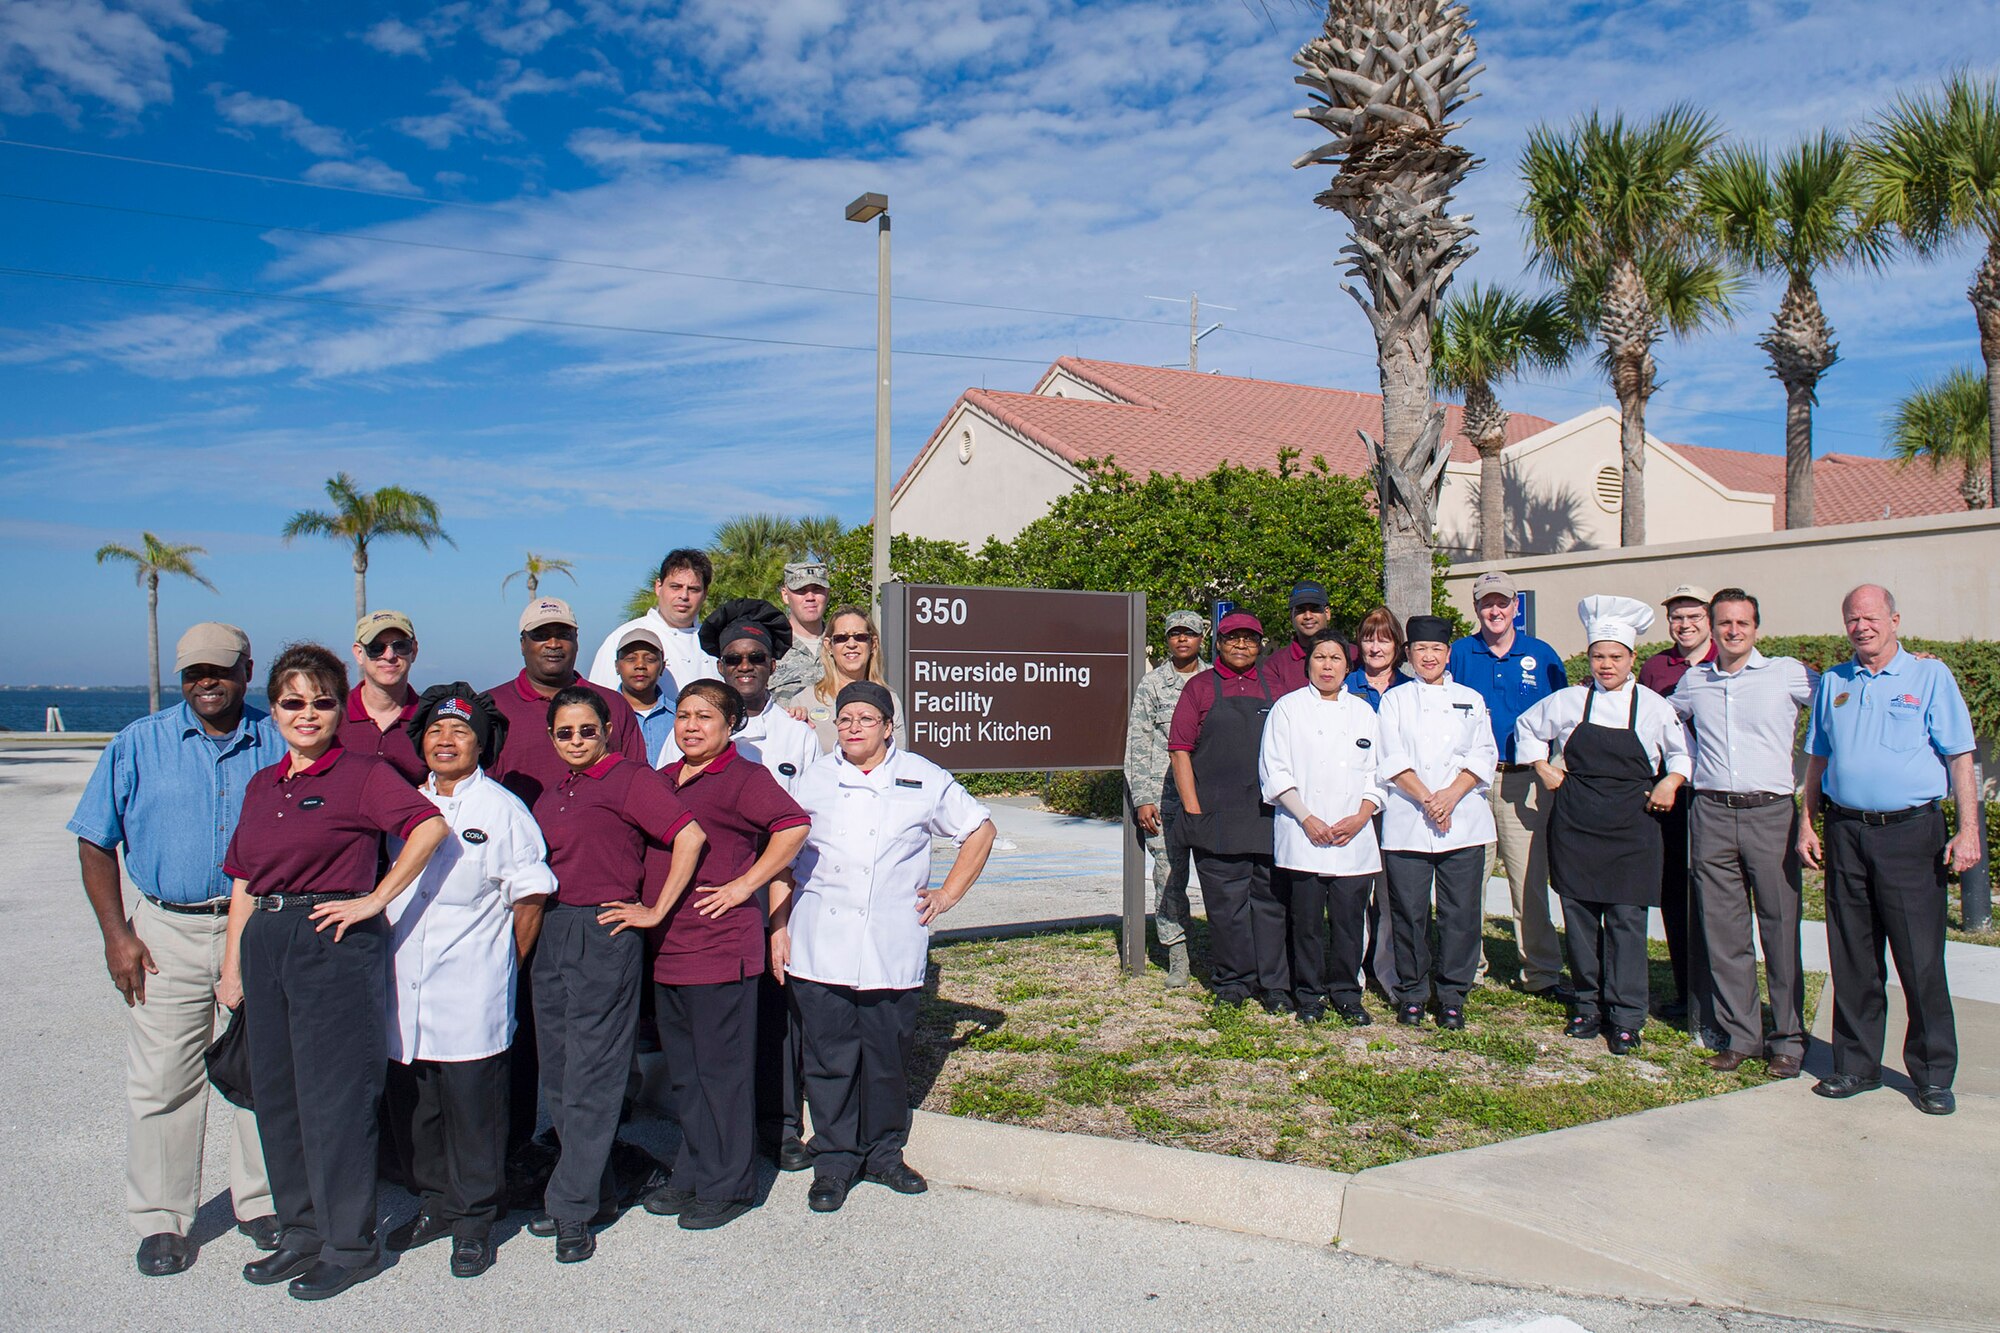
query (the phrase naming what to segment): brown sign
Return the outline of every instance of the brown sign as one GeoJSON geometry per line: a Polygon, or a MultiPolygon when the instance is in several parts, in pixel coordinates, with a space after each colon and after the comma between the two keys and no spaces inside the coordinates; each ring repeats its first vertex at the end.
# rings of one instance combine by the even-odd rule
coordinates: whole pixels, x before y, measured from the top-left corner
{"type": "Polygon", "coordinates": [[[1135,668],[1143,672],[1144,597],[1132,594],[891,584],[884,592],[885,654],[906,715],[905,730],[909,750],[955,771],[1120,768],[1135,668]]]}

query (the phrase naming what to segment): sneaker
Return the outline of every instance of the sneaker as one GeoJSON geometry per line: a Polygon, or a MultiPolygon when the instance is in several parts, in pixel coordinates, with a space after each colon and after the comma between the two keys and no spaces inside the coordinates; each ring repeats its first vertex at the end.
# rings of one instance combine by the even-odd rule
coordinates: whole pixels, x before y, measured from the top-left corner
{"type": "Polygon", "coordinates": [[[1421,1004],[1412,1003],[1401,1006],[1398,1010],[1397,1020],[1400,1025],[1409,1026],[1419,1026],[1423,1023],[1424,1009],[1421,1004]]]}
{"type": "Polygon", "coordinates": [[[1451,1031],[1463,1030],[1465,1026],[1465,1020],[1461,1010],[1454,1007],[1442,1008],[1437,1017],[1437,1024],[1440,1029],[1451,1031]]]}

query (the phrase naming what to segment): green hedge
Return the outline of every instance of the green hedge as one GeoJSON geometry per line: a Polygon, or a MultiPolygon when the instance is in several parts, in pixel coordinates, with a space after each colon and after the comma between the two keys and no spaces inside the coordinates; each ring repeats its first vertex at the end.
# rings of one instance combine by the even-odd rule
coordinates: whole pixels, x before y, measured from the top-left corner
{"type": "Polygon", "coordinates": [[[1123,817],[1124,781],[1122,771],[1110,770],[1098,772],[1059,771],[1050,773],[1042,792],[1043,803],[1049,810],[1065,814],[1113,819],[1123,817]]]}
{"type": "Polygon", "coordinates": [[[954,775],[970,794],[976,797],[1025,795],[1039,793],[1044,785],[1046,775],[1039,772],[963,772],[954,775]]]}

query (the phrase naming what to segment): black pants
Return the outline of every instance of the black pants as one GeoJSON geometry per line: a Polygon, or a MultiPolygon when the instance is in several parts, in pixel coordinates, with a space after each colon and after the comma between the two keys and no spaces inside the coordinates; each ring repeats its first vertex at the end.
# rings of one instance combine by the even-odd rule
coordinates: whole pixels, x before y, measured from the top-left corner
{"type": "Polygon", "coordinates": [[[774,1145],[801,1135],[803,1123],[803,1099],[800,1044],[785,988],[768,969],[759,979],[755,1096],[758,1137],[774,1145]]]}
{"type": "Polygon", "coordinates": [[[1610,1027],[1637,1034],[1642,1030],[1647,1014],[1649,989],[1646,946],[1648,909],[1645,905],[1602,903],[1565,896],[1561,898],[1572,975],[1576,993],[1573,1013],[1578,1017],[1599,1020],[1610,1027]]]}
{"type": "Polygon", "coordinates": [[[598,908],[550,904],[534,956],[534,1013],[540,1057],[541,1092],[561,1147],[545,1196],[545,1211],[558,1222],[585,1222],[615,1202],[611,1155],[634,1053],[643,947],[640,931],[626,930],[615,935],[597,920],[598,908]]]}
{"type": "Polygon", "coordinates": [[[527,1144],[537,1130],[540,1111],[540,1066],[534,1010],[532,978],[534,953],[532,948],[517,970],[516,1005],[517,1020],[510,1050],[506,1149],[509,1154],[527,1144]]]}
{"type": "Polygon", "coordinates": [[[1830,814],[1824,823],[1828,938],[1833,990],[1833,1047],[1835,1072],[1869,1078],[1878,1076],[1886,1026],[1886,944],[1905,995],[1908,1023],[1903,1052],[1905,1069],[1916,1084],[1950,1087],[1957,1065],[1955,1021],[1944,968],[1946,876],[1941,854],[1947,840],[1943,812],[1934,810],[1896,824],[1875,826],[1830,814]]]}
{"type": "Polygon", "coordinates": [[[285,1249],[315,1254],[327,1262],[355,1268],[376,1262],[378,1111],[386,1071],[385,998],[386,932],[378,919],[350,927],[338,943],[333,928],[316,932],[309,911],[258,912],[245,925],[241,943],[241,968],[250,1046],[251,1077],[266,1165],[285,1249]]]}
{"type": "Polygon", "coordinates": [[[504,1209],[510,1060],[506,1051],[490,1057],[463,1061],[390,1062],[385,1093],[403,1170],[426,1210],[435,1217],[450,1220],[454,1237],[485,1237],[504,1209]]]}
{"type": "Polygon", "coordinates": [[[862,1173],[888,1171],[902,1162],[911,1122],[907,1076],[921,994],[921,989],[858,989],[792,977],[787,984],[798,1019],[804,1063],[804,1091],[812,1113],[814,1175],[850,1180],[862,1173]]]}
{"type": "Polygon", "coordinates": [[[1292,988],[1287,948],[1286,911],[1273,890],[1273,863],[1269,855],[1218,855],[1196,848],[1195,860],[1208,920],[1211,961],[1210,987],[1219,1000],[1237,1003],[1267,993],[1288,993],[1292,988]]]}
{"type": "Polygon", "coordinates": [[[751,1202],[755,1196],[755,1073],[758,1051],[759,976],[733,982],[701,985],[656,984],[654,990],[660,1045],[668,1065],[672,1099],[683,1139],[672,1169],[673,1187],[691,1191],[702,1202],[751,1202]]]}
{"type": "Polygon", "coordinates": [[[1367,907],[1374,881],[1371,875],[1343,876],[1323,875],[1297,870],[1284,870],[1276,894],[1286,913],[1291,992],[1299,1006],[1316,1005],[1329,1000],[1339,1005],[1358,1004],[1361,999],[1361,980],[1367,907]],[[1328,958],[1329,932],[1332,946],[1330,964],[1328,958]]]}
{"type": "Polygon", "coordinates": [[[1475,982],[1480,956],[1486,847],[1474,846],[1442,852],[1385,851],[1384,864],[1392,915],[1398,988],[1394,995],[1399,1006],[1420,1005],[1430,998],[1435,966],[1435,992],[1439,1008],[1463,1009],[1467,993],[1475,982]],[[1439,944],[1434,954],[1430,940],[1434,920],[1439,944]]]}

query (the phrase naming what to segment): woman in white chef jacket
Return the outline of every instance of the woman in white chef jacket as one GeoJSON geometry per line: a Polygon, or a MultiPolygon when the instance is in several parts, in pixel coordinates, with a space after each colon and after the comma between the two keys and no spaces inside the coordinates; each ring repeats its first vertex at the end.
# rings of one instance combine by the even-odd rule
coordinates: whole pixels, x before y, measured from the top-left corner
{"type": "Polygon", "coordinates": [[[1498,751],[1484,700],[1474,689],[1451,682],[1447,668],[1453,627],[1444,618],[1425,615],[1407,621],[1407,654],[1414,678],[1406,687],[1384,692],[1379,711],[1387,804],[1383,821],[1383,855],[1389,892],[1398,985],[1394,996],[1399,1024],[1420,1026],[1435,984],[1437,1026],[1451,1031],[1464,1028],[1464,1000],[1476,977],[1480,954],[1485,854],[1496,832],[1486,793],[1496,771],[1498,751]],[[1439,946],[1434,959],[1430,943],[1433,892],[1439,946]]]}
{"type": "Polygon", "coordinates": [[[1263,798],[1278,809],[1273,825],[1274,864],[1290,873],[1273,881],[1286,911],[1292,1003],[1301,1022],[1318,1022],[1329,1008],[1352,1025],[1370,1022],[1360,994],[1366,906],[1381,862],[1372,818],[1386,803],[1377,779],[1380,744],[1376,712],[1365,700],[1342,691],[1349,668],[1345,640],[1331,630],[1318,633],[1307,645],[1306,687],[1283,696],[1271,710],[1259,747],[1259,780],[1263,798]],[[1332,927],[1333,959],[1330,974],[1326,962],[1328,924],[1332,927]]]}
{"type": "Polygon", "coordinates": [[[506,1146],[509,1123],[509,1053],[515,1022],[515,990],[519,959],[539,933],[542,899],[556,889],[541,833],[522,802],[481,770],[499,751],[508,724],[491,699],[461,682],[426,690],[407,729],[430,772],[420,790],[436,804],[452,830],[414,886],[387,908],[393,953],[387,1009],[389,1071],[385,1096],[396,1143],[421,1204],[417,1215],[385,1237],[391,1251],[410,1250],[450,1235],[453,1241],[450,1268],[455,1277],[475,1277],[494,1262],[491,1229],[504,1207],[506,1146]]]}
{"type": "Polygon", "coordinates": [[[795,865],[795,890],[771,933],[772,965],[786,974],[801,1038],[805,1094],[813,1122],[811,1210],[838,1211],[857,1177],[911,1195],[927,1189],[925,1179],[902,1160],[910,1125],[906,1064],[911,1052],[932,922],[962,898],[982,870],[996,835],[987,811],[944,769],[891,743],[895,707],[886,686],[862,680],[843,686],[834,703],[839,747],[808,770],[792,794],[812,818],[811,833],[795,865]],[[959,852],[940,888],[929,888],[933,836],[956,840],[959,852]]]}
{"type": "Polygon", "coordinates": [[[1576,997],[1565,1035],[1582,1040],[1604,1035],[1610,1052],[1623,1056],[1639,1044],[1648,1006],[1647,909],[1659,905],[1664,841],[1661,817],[1691,773],[1691,757],[1681,722],[1670,703],[1632,678],[1634,646],[1655,617],[1650,605],[1627,597],[1592,596],[1579,603],[1578,614],[1586,629],[1592,682],[1561,690],[1537,702],[1516,723],[1516,751],[1519,761],[1531,763],[1554,795],[1547,828],[1552,888],[1560,895],[1576,997]],[[1562,769],[1549,763],[1552,743],[1562,748],[1562,769]]]}

